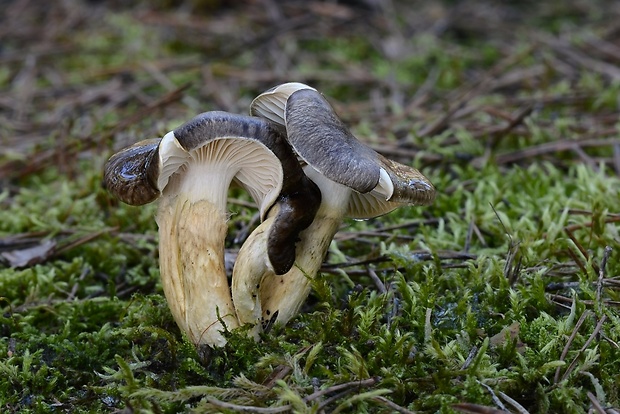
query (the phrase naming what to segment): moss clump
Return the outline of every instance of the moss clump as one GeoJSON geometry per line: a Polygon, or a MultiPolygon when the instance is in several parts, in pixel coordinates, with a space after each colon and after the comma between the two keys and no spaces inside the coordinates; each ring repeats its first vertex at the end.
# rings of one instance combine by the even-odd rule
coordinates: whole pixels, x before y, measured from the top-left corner
{"type": "MultiPolygon", "coordinates": [[[[18,2],[3,9],[0,79],[0,385],[0,411],[12,413],[163,412],[236,412],[253,407],[268,412],[454,412],[468,404],[511,411],[586,413],[595,402],[606,408],[620,407],[620,336],[618,236],[620,180],[617,169],[618,74],[606,45],[618,43],[616,3],[603,0],[586,4],[575,1],[560,5],[423,2],[414,8],[400,0],[378,11],[364,5],[283,2],[273,9],[258,2],[218,7],[210,14],[190,13],[195,4],[152,9],[142,1],[121,7],[84,2],[60,2],[21,9],[18,2]],[[323,91],[355,133],[388,156],[420,168],[440,191],[432,207],[403,209],[369,222],[348,222],[335,239],[302,313],[285,327],[276,326],[256,344],[242,332],[228,333],[229,344],[220,350],[196,349],[182,337],[163,298],[159,279],[155,206],[129,207],[111,198],[101,186],[102,163],[113,151],[141,139],[160,136],[200,112],[216,109],[246,114],[252,96],[268,87],[288,80],[305,81],[323,91]]],[[[233,190],[226,251],[234,254],[252,226],[255,213],[243,192],[233,190]]]]}

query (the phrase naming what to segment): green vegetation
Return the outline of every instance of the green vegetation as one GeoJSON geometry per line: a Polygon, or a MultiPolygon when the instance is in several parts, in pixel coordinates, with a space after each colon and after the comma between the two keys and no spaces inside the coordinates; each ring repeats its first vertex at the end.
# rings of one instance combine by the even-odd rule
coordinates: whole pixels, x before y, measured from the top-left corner
{"type": "MultiPolygon", "coordinates": [[[[620,139],[619,9],[614,1],[564,2],[562,8],[518,2],[422,2],[415,11],[404,0],[382,10],[317,2],[284,2],[267,11],[261,1],[225,7],[216,2],[187,1],[177,10],[160,1],[151,11],[143,1],[121,8],[76,2],[21,8],[16,0],[0,16],[0,354],[0,411],[10,413],[173,412],[239,412],[244,405],[260,412],[480,413],[484,406],[511,412],[611,413],[620,411],[620,139]],[[420,168],[438,188],[437,201],[429,208],[404,208],[375,220],[344,223],[301,314],[286,327],[275,327],[259,344],[234,331],[225,349],[196,349],[181,336],[163,298],[159,279],[155,206],[129,207],[111,198],[101,186],[102,165],[112,152],[140,139],[159,136],[202,111],[217,109],[246,114],[252,97],[273,84],[293,80],[310,83],[325,94],[358,136],[387,156],[420,168]]],[[[255,222],[245,193],[232,191],[227,252],[234,254],[255,222]]]]}

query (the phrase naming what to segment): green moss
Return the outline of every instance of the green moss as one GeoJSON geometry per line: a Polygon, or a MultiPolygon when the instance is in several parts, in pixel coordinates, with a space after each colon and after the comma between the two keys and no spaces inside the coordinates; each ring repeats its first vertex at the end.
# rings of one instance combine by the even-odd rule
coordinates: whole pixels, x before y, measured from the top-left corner
{"type": "MultiPolygon", "coordinates": [[[[445,26],[411,26],[408,9],[396,16],[381,15],[377,27],[366,24],[373,15],[354,9],[363,20],[330,20],[322,9],[320,24],[288,19],[285,29],[232,8],[207,16],[184,16],[181,9],[150,15],[140,8],[82,16],[70,33],[53,36],[69,53],[39,57],[32,73],[9,58],[0,71],[3,96],[24,96],[20,81],[32,75],[36,110],[1,126],[2,136],[18,135],[26,118],[42,136],[32,151],[44,154],[60,145],[74,149],[35,173],[2,177],[0,197],[0,237],[13,249],[16,234],[57,243],[52,255],[24,268],[0,267],[0,406],[7,412],[227,412],[211,398],[238,405],[268,407],[289,404],[298,412],[393,412],[378,396],[417,412],[452,413],[454,404],[465,402],[495,407],[503,392],[533,413],[589,411],[588,391],[607,407],[620,407],[620,337],[619,290],[612,284],[597,287],[606,246],[613,248],[604,272],[607,279],[617,276],[619,178],[609,165],[579,162],[583,154],[560,148],[507,163],[503,157],[528,148],[543,149],[554,142],[613,137],[619,83],[578,64],[567,65],[555,49],[531,40],[530,27],[554,35],[571,32],[570,41],[584,53],[585,40],[598,32],[605,2],[564,6],[528,5],[528,15],[509,1],[510,27],[485,39],[484,32],[455,21],[445,26]],[[386,216],[364,222],[346,221],[347,238],[333,242],[327,259],[330,269],[313,280],[313,290],[301,313],[285,327],[276,326],[256,344],[243,331],[228,333],[229,345],[218,350],[196,349],[181,335],[168,309],[159,281],[156,205],[129,207],[117,201],[100,186],[104,159],[120,144],[163,134],[198,112],[249,102],[254,91],[284,80],[307,80],[326,94],[359,136],[367,136],[371,144],[420,151],[404,161],[421,168],[439,190],[433,206],[402,208],[386,216]],[[497,112],[514,115],[529,105],[534,109],[524,121],[498,135],[488,132],[507,123],[497,112]],[[150,106],[174,87],[190,83],[182,99],[154,108],[150,106]],[[479,86],[509,75],[518,77],[540,67],[543,71],[494,90],[479,86]],[[423,137],[421,132],[451,110],[457,110],[438,133],[423,137]],[[396,57],[385,51],[386,41],[404,40],[396,57]],[[367,388],[329,388],[371,379],[367,388]],[[180,21],[205,23],[176,31],[180,21]],[[147,108],[142,120],[130,121],[133,115],[147,108]],[[95,98],[77,92],[94,89],[95,98]]],[[[250,223],[255,210],[232,204],[227,249],[239,249],[238,232],[250,223]]],[[[589,158],[610,162],[609,146],[581,148],[589,158]]],[[[0,161],[21,160],[26,167],[31,157],[17,148],[0,154],[0,161]]],[[[2,119],[26,109],[2,104],[2,119]]],[[[7,51],[23,49],[20,38],[7,39],[7,51]]],[[[428,16],[453,11],[448,1],[428,16]]],[[[230,196],[246,202],[247,195],[234,189],[230,196]]]]}

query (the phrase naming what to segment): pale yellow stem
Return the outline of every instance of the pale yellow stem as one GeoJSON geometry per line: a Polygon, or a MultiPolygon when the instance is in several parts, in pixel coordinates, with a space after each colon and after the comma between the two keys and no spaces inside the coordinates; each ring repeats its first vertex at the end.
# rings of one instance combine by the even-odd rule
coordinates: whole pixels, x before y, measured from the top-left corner
{"type": "Polygon", "coordinates": [[[262,321],[263,327],[274,323],[285,324],[296,315],[310,292],[312,280],[316,275],[324,259],[330,244],[342,221],[342,216],[333,217],[324,207],[320,208],[312,224],[300,234],[300,239],[296,247],[296,260],[292,269],[284,275],[265,274],[260,284],[259,296],[261,301],[262,321]]]}
{"type": "Polygon", "coordinates": [[[285,275],[276,275],[269,262],[267,248],[268,237],[274,218],[278,214],[277,204],[270,212],[269,216],[246,240],[239,252],[233,272],[233,298],[240,324],[252,324],[251,335],[258,339],[259,332],[275,323],[285,324],[296,315],[310,291],[312,279],[316,276],[324,259],[330,244],[341,223],[349,202],[351,190],[322,176],[313,169],[307,167],[304,172],[321,188],[322,202],[311,225],[299,234],[300,239],[296,244],[295,264],[285,275]]]}
{"type": "Polygon", "coordinates": [[[261,281],[259,295],[261,302],[263,326],[268,326],[274,323],[285,324],[296,315],[310,292],[312,279],[316,276],[325,257],[331,242],[339,227],[346,212],[351,194],[350,189],[326,178],[309,166],[305,166],[304,171],[309,178],[319,186],[322,196],[321,205],[311,225],[300,233],[300,240],[296,245],[296,260],[292,269],[284,275],[266,274],[261,281]]]}
{"type": "MultiPolygon", "coordinates": [[[[271,275],[275,277],[273,269],[269,262],[267,246],[269,231],[277,213],[272,211],[267,219],[260,224],[249,236],[240,249],[234,266],[232,280],[232,296],[239,323],[243,325],[248,324],[252,325],[249,332],[254,339],[259,340],[258,336],[261,331],[261,321],[262,313],[259,293],[261,280],[267,275],[271,275]]],[[[276,206],[271,210],[277,210],[276,206]]]]}
{"type": "Polygon", "coordinates": [[[174,318],[180,328],[194,344],[207,344],[213,346],[222,346],[227,342],[222,334],[223,330],[236,328],[238,323],[232,302],[224,265],[224,242],[227,228],[225,215],[212,202],[201,200],[192,202],[182,195],[174,197],[165,197],[161,199],[157,216],[160,238],[159,248],[160,254],[160,268],[163,290],[174,318]]]}

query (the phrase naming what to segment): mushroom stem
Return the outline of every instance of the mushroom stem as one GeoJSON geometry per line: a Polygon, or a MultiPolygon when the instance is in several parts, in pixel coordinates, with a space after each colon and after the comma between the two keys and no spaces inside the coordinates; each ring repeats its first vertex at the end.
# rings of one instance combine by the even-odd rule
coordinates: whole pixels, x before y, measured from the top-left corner
{"type": "Polygon", "coordinates": [[[297,253],[294,267],[284,275],[278,275],[271,273],[266,273],[261,280],[259,294],[262,316],[262,327],[265,331],[274,323],[285,324],[298,313],[299,309],[310,292],[312,280],[316,275],[324,259],[330,244],[341,224],[347,208],[352,191],[348,188],[324,177],[307,165],[304,170],[308,177],[319,186],[322,196],[322,201],[314,220],[311,225],[300,233],[300,240],[297,245],[297,253]]]}
{"type": "MultiPolygon", "coordinates": [[[[251,324],[249,333],[255,340],[259,340],[259,334],[262,330],[261,325],[262,310],[259,292],[263,278],[276,277],[273,269],[268,258],[268,239],[270,230],[277,214],[271,211],[269,215],[250,235],[239,250],[233,271],[232,284],[232,298],[240,325],[251,324]]],[[[278,207],[274,205],[273,210],[278,207]]]]}
{"type": "Polygon", "coordinates": [[[224,247],[222,242],[226,236],[227,228],[225,214],[214,204],[207,200],[191,201],[181,194],[173,198],[162,198],[156,219],[159,226],[160,241],[159,245],[161,277],[164,292],[176,322],[194,344],[208,344],[214,346],[222,346],[227,342],[220,331],[236,328],[238,325],[230,295],[228,283],[224,267],[224,247]]]}
{"type": "Polygon", "coordinates": [[[252,232],[239,251],[233,272],[232,285],[232,296],[240,325],[248,324],[253,325],[248,334],[258,340],[260,331],[268,331],[273,323],[285,324],[296,314],[310,292],[311,282],[317,273],[332,240],[342,221],[342,217],[333,216],[332,211],[324,206],[319,209],[312,224],[300,233],[295,264],[287,273],[279,276],[275,273],[267,258],[267,239],[275,215],[271,215],[252,232]]]}
{"type": "Polygon", "coordinates": [[[311,282],[315,278],[328,250],[330,244],[342,221],[341,217],[331,217],[323,211],[319,210],[312,225],[301,234],[301,239],[297,246],[300,252],[294,267],[285,275],[266,274],[260,285],[260,291],[262,318],[262,327],[266,330],[275,323],[284,325],[297,314],[301,306],[307,297],[311,289],[311,282]]]}

